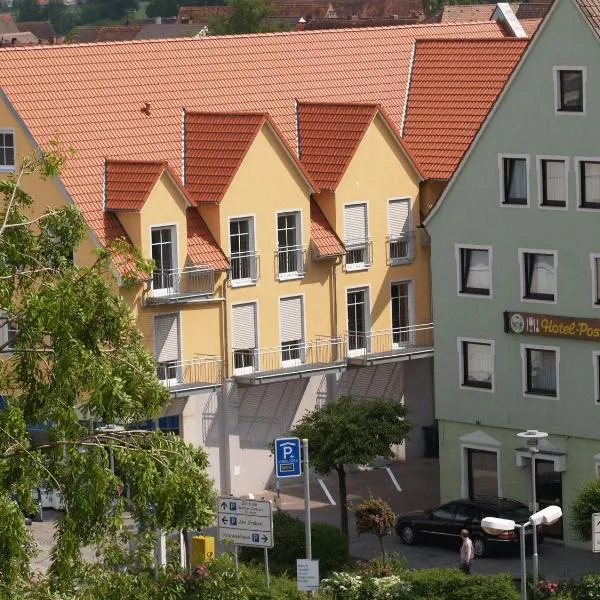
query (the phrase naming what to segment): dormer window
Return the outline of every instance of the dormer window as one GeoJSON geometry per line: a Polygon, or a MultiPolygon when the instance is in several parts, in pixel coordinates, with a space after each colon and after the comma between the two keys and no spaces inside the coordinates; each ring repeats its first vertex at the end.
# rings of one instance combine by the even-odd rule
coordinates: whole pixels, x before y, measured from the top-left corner
{"type": "Polygon", "coordinates": [[[555,68],[556,102],[556,111],[559,113],[584,113],[585,107],[585,69],[581,67],[555,68]]]}
{"type": "Polygon", "coordinates": [[[6,171],[7,170],[14,170],[15,166],[15,145],[14,130],[10,129],[0,129],[0,170],[6,171]]]}

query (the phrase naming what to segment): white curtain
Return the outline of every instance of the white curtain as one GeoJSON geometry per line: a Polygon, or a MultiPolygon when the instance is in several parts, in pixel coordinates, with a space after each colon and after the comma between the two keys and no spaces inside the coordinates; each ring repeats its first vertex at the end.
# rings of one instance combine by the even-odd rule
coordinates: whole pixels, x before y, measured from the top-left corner
{"type": "Polygon", "coordinates": [[[596,163],[586,162],[584,166],[585,180],[585,199],[586,203],[600,203],[600,163],[596,163]]]}
{"type": "Polygon", "coordinates": [[[554,295],[555,291],[555,275],[554,256],[547,254],[536,254],[531,257],[532,262],[531,267],[532,271],[530,287],[530,293],[539,294],[547,294],[554,295]]]}
{"type": "Polygon", "coordinates": [[[466,282],[466,287],[469,288],[490,289],[491,287],[489,251],[485,250],[467,250],[466,253],[469,258],[468,271],[466,282]]]}
{"type": "Polygon", "coordinates": [[[487,382],[491,383],[492,379],[492,356],[491,345],[487,344],[471,343],[467,343],[468,381],[487,382]]]}
{"type": "Polygon", "coordinates": [[[510,177],[509,180],[510,185],[509,190],[509,198],[527,198],[527,180],[526,159],[509,159],[508,164],[510,177]]]}
{"type": "Polygon", "coordinates": [[[550,160],[545,162],[546,188],[546,196],[545,200],[550,201],[566,201],[565,193],[566,191],[565,176],[566,166],[564,161],[552,161],[550,160]]]}
{"type": "Polygon", "coordinates": [[[556,356],[554,351],[537,350],[529,349],[530,357],[530,371],[531,388],[535,390],[556,391],[556,356]]]}

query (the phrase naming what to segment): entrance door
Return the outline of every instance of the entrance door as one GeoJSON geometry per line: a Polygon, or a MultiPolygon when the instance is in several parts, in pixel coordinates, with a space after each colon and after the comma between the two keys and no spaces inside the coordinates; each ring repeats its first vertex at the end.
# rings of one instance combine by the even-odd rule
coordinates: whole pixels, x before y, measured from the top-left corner
{"type": "Polygon", "coordinates": [[[469,498],[473,498],[477,496],[498,496],[497,452],[467,448],[467,476],[468,492],[469,498]]]}
{"type": "MultiPolygon", "coordinates": [[[[540,510],[551,505],[562,507],[562,473],[554,471],[554,465],[553,461],[535,459],[536,487],[536,498],[540,510]]],[[[558,522],[550,526],[544,526],[544,535],[554,538],[563,539],[563,519],[560,519],[558,522]]]]}
{"type": "Polygon", "coordinates": [[[398,349],[411,344],[410,333],[408,329],[410,322],[411,283],[408,280],[403,282],[396,282],[391,284],[391,300],[392,322],[392,341],[393,349],[398,349]]]}
{"type": "Polygon", "coordinates": [[[367,313],[368,301],[366,289],[356,289],[347,291],[347,315],[348,337],[348,348],[350,356],[356,356],[364,354],[367,348],[367,313]]]}

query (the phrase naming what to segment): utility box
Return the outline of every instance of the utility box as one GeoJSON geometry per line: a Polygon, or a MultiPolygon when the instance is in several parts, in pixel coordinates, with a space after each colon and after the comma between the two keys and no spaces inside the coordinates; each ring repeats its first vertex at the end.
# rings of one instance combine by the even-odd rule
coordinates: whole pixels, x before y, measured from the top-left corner
{"type": "Polygon", "coordinates": [[[191,551],[191,564],[192,568],[197,567],[203,563],[212,560],[215,556],[215,538],[212,536],[192,536],[191,551]]]}

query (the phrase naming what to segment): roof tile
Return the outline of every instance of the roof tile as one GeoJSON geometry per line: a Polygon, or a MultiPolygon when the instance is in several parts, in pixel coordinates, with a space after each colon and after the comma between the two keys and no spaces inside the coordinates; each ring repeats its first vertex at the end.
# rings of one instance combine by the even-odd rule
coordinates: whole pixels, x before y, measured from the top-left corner
{"type": "Polygon", "coordinates": [[[122,210],[131,210],[138,211],[142,208],[155,185],[167,166],[167,162],[115,161],[108,160],[106,164],[106,208],[111,211],[122,210]]]}
{"type": "Polygon", "coordinates": [[[583,13],[590,24],[595,31],[597,35],[600,35],[600,0],[577,0],[578,3],[583,13]]]}
{"type": "Polygon", "coordinates": [[[342,243],[336,234],[315,200],[311,200],[310,205],[311,231],[311,238],[316,249],[319,258],[325,258],[343,255],[345,251],[342,243]]]}
{"type": "Polygon", "coordinates": [[[190,259],[194,264],[199,266],[204,265],[208,266],[218,271],[223,271],[229,269],[229,263],[195,207],[191,207],[186,210],[188,237],[187,243],[188,249],[188,255],[190,259]]]}

